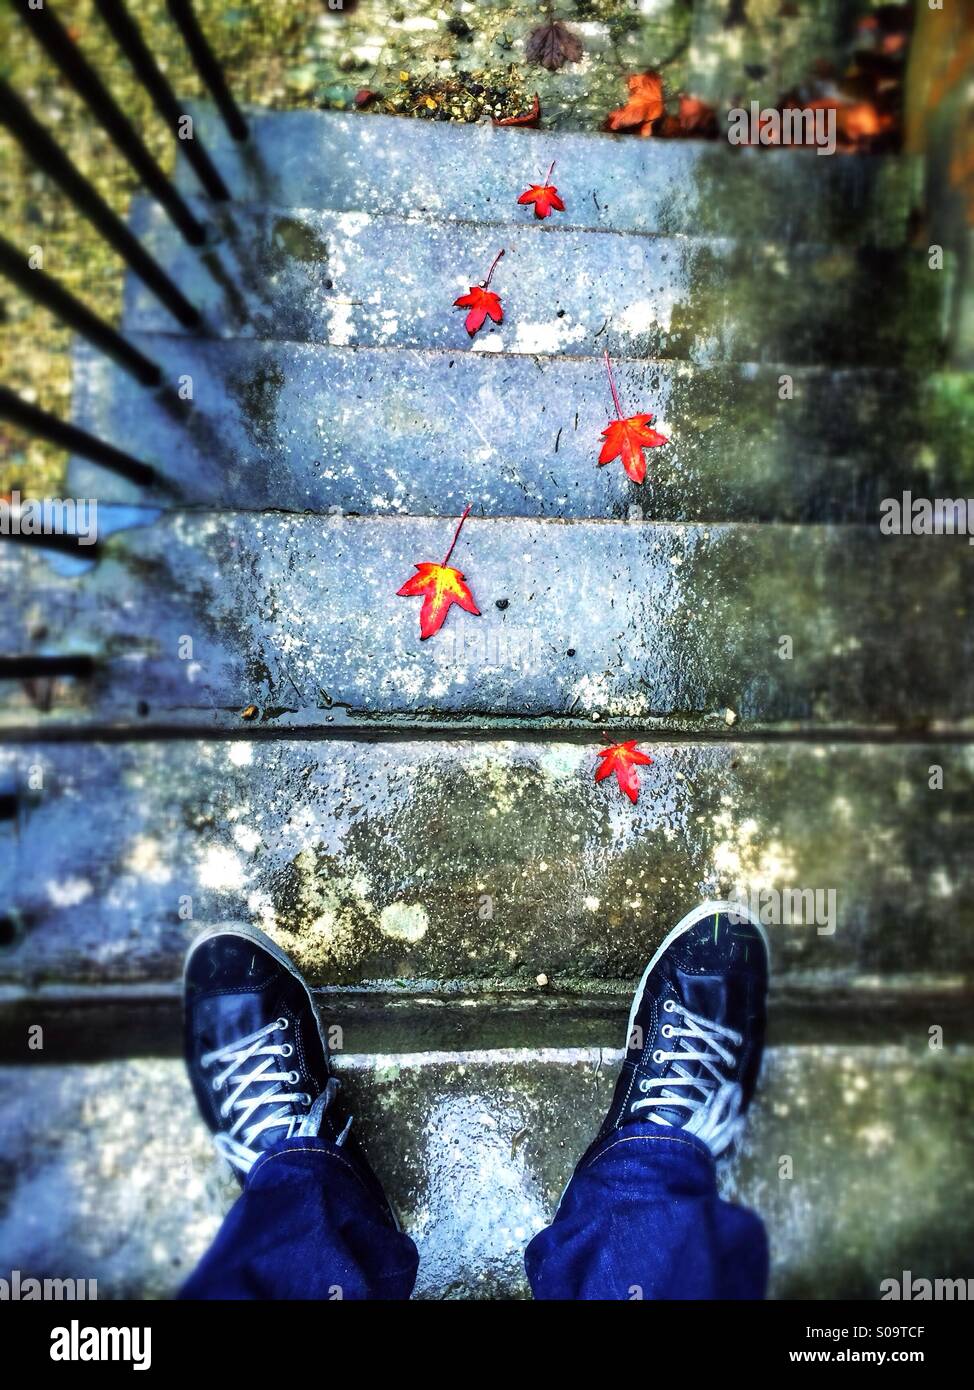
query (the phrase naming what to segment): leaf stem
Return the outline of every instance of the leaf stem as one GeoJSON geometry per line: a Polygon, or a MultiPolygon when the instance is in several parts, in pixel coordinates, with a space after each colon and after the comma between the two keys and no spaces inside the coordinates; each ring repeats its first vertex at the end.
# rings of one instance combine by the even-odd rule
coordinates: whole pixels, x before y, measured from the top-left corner
{"type": "Polygon", "coordinates": [[[617,414],[619,419],[624,418],[618,393],[615,383],[608,351],[605,350],[604,355],[610,386],[617,414]]]}
{"type": "Polygon", "coordinates": [[[450,546],[442,563],[445,568],[447,566],[451,556],[455,547],[465,520],[471,510],[472,504],[468,504],[460,518],[457,526],[450,546]]]}
{"type": "Polygon", "coordinates": [[[552,160],[551,164],[545,177],[544,186],[548,187],[550,184],[551,177],[557,160],[552,160]]]}
{"type": "Polygon", "coordinates": [[[491,282],[495,270],[498,263],[505,253],[505,249],[500,249],[491,266],[486,279],[483,283],[483,288],[487,289],[491,282]]]}

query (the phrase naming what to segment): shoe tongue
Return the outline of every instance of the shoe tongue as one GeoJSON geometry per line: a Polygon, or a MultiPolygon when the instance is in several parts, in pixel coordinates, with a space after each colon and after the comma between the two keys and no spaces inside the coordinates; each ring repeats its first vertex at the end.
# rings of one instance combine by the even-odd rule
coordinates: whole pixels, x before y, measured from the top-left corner
{"type": "Polygon", "coordinates": [[[724,975],[690,975],[678,970],[674,972],[678,1000],[693,1013],[705,1020],[722,1020],[726,1015],[728,977],[724,975]]]}
{"type": "MultiPolygon", "coordinates": [[[[196,1005],[197,1023],[201,1036],[205,1039],[205,1050],[221,1049],[255,1033],[273,1021],[267,1017],[267,1003],[261,996],[245,991],[237,995],[221,994],[208,999],[202,997],[196,1005]]],[[[268,1034],[268,1042],[284,1037],[280,1034],[268,1034]]]]}

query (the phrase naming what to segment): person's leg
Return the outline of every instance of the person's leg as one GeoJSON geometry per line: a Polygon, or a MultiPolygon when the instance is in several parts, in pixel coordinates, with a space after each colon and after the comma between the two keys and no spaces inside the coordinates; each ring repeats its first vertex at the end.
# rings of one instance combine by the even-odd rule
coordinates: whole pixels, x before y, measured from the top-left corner
{"type": "Polygon", "coordinates": [[[629,1021],[626,1055],[610,1109],[597,1137],[576,1168],[551,1225],[532,1240],[525,1254],[526,1271],[536,1299],[756,1299],[765,1296],[769,1255],[763,1225],[755,1214],[718,1198],[714,1161],[738,1135],[757,1082],[763,1048],[768,966],[767,940],[761,927],[736,905],[710,902],[692,912],[671,931],[651,961],[636,992],[629,1021]]]}
{"type": "Polygon", "coordinates": [[[408,1299],[415,1281],[418,1259],[414,1243],[403,1234],[337,1100],[338,1082],[330,1076],[326,1046],[307,986],[287,956],[256,928],[232,926],[205,932],[190,949],[185,972],[186,1060],[196,1099],[220,1152],[235,1168],[244,1187],[214,1243],[180,1293],[185,1298],[408,1299]]]}

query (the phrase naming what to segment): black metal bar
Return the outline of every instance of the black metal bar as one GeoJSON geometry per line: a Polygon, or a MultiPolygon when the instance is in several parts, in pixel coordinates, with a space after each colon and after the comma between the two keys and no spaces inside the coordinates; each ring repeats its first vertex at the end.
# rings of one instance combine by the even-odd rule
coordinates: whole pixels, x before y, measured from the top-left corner
{"type": "Polygon", "coordinates": [[[94,675],[96,663],[92,656],[85,654],[59,655],[0,656],[0,680],[27,679],[61,676],[66,676],[89,679],[94,675]]]}
{"type": "Polygon", "coordinates": [[[249,133],[246,122],[229,88],[218,60],[205,37],[189,0],[167,0],[167,7],[171,17],[181,32],[197,71],[210,92],[233,139],[240,142],[247,140],[249,133]]]}
{"type": "Polygon", "coordinates": [[[161,369],[43,270],[30,268],[22,252],[4,238],[0,236],[0,274],[8,278],[29,296],[47,308],[74,330],[115,361],[146,387],[158,386],[162,380],[161,369]]]}
{"type": "Polygon", "coordinates": [[[0,417],[12,422],[32,435],[45,439],[76,454],[89,459],[112,472],[144,487],[150,487],[158,483],[158,476],[154,468],[76,426],[25,401],[9,388],[0,386],[0,417]]]}
{"type": "Polygon", "coordinates": [[[39,9],[32,9],[28,0],[12,0],[15,6],[38,41],[58,67],[63,75],[79,94],[139,176],[147,190],[162,206],[187,241],[194,246],[201,246],[206,240],[205,228],[194,216],[185,201],[165,174],[95,71],[79,51],[46,3],[39,9]]]}
{"type": "Polygon", "coordinates": [[[78,559],[95,561],[100,557],[101,547],[97,541],[84,545],[79,544],[76,534],[65,532],[26,534],[0,532],[0,541],[7,543],[22,544],[32,548],[51,551],[78,559]]]}
{"type": "Polygon", "coordinates": [[[0,124],[6,126],[38,166],[53,179],[139,277],[184,327],[193,328],[198,326],[201,317],[174,283],[104,200],[90,182],[85,179],[17,94],[0,78],[0,124]]]}
{"type": "Polygon", "coordinates": [[[230,193],[195,132],[190,139],[181,139],[181,125],[187,114],[145,42],[139,29],[125,7],[124,0],[95,0],[98,12],[149,93],[157,110],[179,143],[209,197],[223,201],[229,200],[230,193]]]}

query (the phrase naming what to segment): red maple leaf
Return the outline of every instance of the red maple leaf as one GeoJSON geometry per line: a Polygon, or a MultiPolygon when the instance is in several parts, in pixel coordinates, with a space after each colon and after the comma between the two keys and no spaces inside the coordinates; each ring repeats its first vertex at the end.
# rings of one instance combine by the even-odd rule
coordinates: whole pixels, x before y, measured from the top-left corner
{"type": "Polygon", "coordinates": [[[603,466],[619,456],[628,476],[635,482],[640,484],[644,481],[647,467],[643,449],[657,447],[667,443],[669,439],[649,426],[655,417],[651,414],[639,414],[629,417],[623,417],[620,399],[615,384],[607,351],[605,359],[611,389],[618,417],[601,432],[604,441],[598,460],[598,466],[603,466]]]}
{"type": "Polygon", "coordinates": [[[534,204],[534,210],[536,218],[545,218],[549,216],[552,210],[564,211],[566,206],[558,194],[557,188],[550,181],[555,164],[553,160],[543,183],[531,185],[517,200],[519,205],[534,204]]]}
{"type": "Polygon", "coordinates": [[[488,316],[496,323],[501,323],[503,319],[503,312],[500,299],[496,293],[488,291],[495,268],[504,254],[503,248],[497,254],[486,279],[482,285],[470,286],[468,294],[458,297],[454,302],[454,307],[470,308],[465,320],[466,330],[471,337],[478,331],[488,316]]]}
{"type": "Polygon", "coordinates": [[[633,804],[637,803],[639,786],[637,767],[641,765],[652,765],[653,759],[636,747],[636,741],[632,740],[615,745],[599,751],[598,756],[603,760],[595,773],[595,780],[600,781],[615,773],[620,787],[633,804]]]}
{"type": "Polygon", "coordinates": [[[397,592],[397,596],[422,596],[424,600],[420,612],[420,640],[426,640],[440,629],[452,604],[456,604],[464,610],[476,616],[480,614],[462,572],[448,565],[464,522],[471,509],[469,504],[460,518],[451,544],[442,564],[431,562],[418,562],[415,566],[417,573],[410,577],[397,592]]]}

